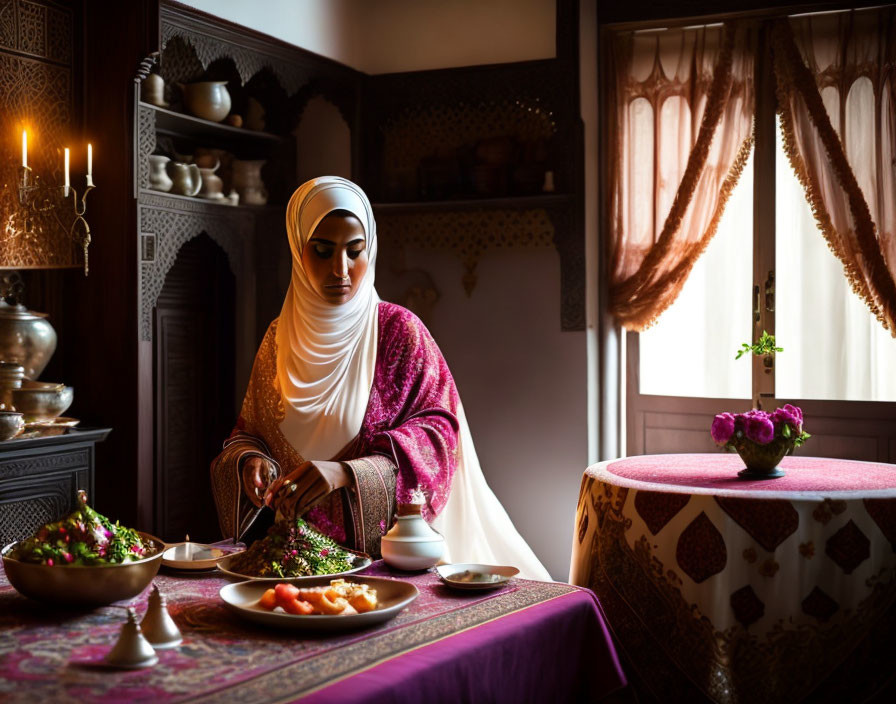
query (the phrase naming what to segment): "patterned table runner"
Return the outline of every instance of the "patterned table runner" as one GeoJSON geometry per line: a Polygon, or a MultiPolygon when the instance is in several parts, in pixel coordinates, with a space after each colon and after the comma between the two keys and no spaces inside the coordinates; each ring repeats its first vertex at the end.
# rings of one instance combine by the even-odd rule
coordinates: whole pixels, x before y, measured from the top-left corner
{"type": "Polygon", "coordinates": [[[267,629],[245,622],[225,608],[217,593],[229,581],[214,574],[182,576],[161,571],[154,582],[168,598],[169,610],[185,637],[183,645],[174,651],[159,651],[160,661],[156,667],[133,671],[112,670],[102,665],[102,657],[116,641],[125,616],[124,606],[133,605],[142,619],[148,590],[130,602],[83,612],[62,611],[27,599],[14,592],[0,570],[0,699],[7,701],[85,702],[140,701],[226,701],[228,688],[249,682],[258,699],[281,690],[280,684],[286,680],[293,695],[309,691],[436,640],[579,590],[568,585],[517,580],[497,591],[466,594],[448,590],[432,572],[407,577],[377,563],[363,574],[400,578],[413,582],[421,592],[417,600],[393,620],[369,629],[341,634],[312,635],[304,632],[267,629]]]}

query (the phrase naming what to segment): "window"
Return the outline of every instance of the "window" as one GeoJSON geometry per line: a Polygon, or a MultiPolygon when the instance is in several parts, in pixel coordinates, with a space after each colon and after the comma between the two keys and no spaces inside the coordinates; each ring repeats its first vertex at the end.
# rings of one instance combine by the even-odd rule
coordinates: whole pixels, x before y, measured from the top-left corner
{"type": "MultiPolygon", "coordinates": [[[[755,72],[754,148],[710,244],[697,261],[673,305],[646,332],[627,334],[626,451],[630,454],[711,450],[714,446],[707,431],[713,415],[723,410],[747,410],[757,398],[764,409],[794,401],[810,411],[809,431],[815,435],[808,454],[893,461],[896,409],[896,342],[851,287],[841,262],[829,248],[787,155],[776,100],[770,41],[771,21],[756,20],[761,27],[755,72]],[[755,340],[765,328],[785,351],[777,355],[771,370],[751,357],[734,358],[742,343],[755,340]]],[[[882,103],[875,103],[875,87],[860,71],[844,70],[819,91],[835,130],[843,123],[843,147],[876,222],[892,196],[886,168],[879,184],[866,183],[861,164],[890,159],[877,153],[862,133],[882,103]],[[843,105],[837,91],[845,83],[843,105]]],[[[647,129],[646,139],[630,149],[634,158],[652,159],[654,133],[647,129]]],[[[876,138],[889,145],[885,107],[882,132],[876,138]]],[[[669,210],[657,202],[655,218],[669,210]]],[[[644,32],[657,36],[656,28],[644,32]]]]}

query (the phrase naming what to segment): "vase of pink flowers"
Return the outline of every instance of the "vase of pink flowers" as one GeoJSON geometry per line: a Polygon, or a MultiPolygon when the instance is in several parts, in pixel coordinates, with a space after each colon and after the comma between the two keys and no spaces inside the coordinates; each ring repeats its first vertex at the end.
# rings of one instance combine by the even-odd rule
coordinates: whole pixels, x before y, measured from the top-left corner
{"type": "Polygon", "coordinates": [[[738,475],[747,479],[760,479],[781,477],[785,472],[777,466],[783,458],[811,436],[804,431],[802,412],[800,408],[787,404],[771,412],[754,409],[744,413],[723,413],[716,415],[711,428],[712,439],[719,445],[738,453],[746,466],[738,475]]]}

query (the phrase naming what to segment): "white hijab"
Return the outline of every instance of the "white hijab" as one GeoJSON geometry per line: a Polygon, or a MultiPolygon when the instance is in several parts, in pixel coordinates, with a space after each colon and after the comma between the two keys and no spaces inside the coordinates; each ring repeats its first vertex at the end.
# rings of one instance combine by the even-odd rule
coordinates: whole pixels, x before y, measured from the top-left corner
{"type": "Polygon", "coordinates": [[[325,176],[310,180],[297,189],[287,205],[286,225],[293,263],[290,283],[280,315],[277,331],[277,376],[286,414],[280,426],[284,436],[306,460],[329,460],[335,458],[358,434],[366,411],[375,371],[378,336],[378,296],[374,287],[377,246],[375,221],[369,200],[357,185],[341,177],[325,176]],[[312,286],[302,264],[302,251],[321,220],[335,210],[348,211],[360,220],[365,230],[368,267],[355,295],[344,304],[335,305],[325,300],[312,286]]]}

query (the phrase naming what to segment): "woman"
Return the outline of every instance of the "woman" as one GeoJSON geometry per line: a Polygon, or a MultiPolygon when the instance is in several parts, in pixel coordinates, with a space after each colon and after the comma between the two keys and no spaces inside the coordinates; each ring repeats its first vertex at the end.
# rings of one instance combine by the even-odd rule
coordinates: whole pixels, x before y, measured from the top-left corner
{"type": "Polygon", "coordinates": [[[320,177],[300,186],[287,204],[286,224],[293,263],[290,283],[279,318],[272,322],[259,348],[237,426],[212,466],[212,485],[223,534],[239,539],[273,517],[268,507],[288,517],[302,515],[341,543],[378,556],[380,539],[391,524],[397,502],[410,502],[413,490],[421,489],[426,499],[422,514],[446,538],[447,560],[515,565],[530,578],[549,579],[548,574],[518,533],[483,478],[453,379],[434,340],[418,318],[402,307],[380,300],[373,286],[378,240],[371,205],[360,187],[340,177],[320,177]]]}

